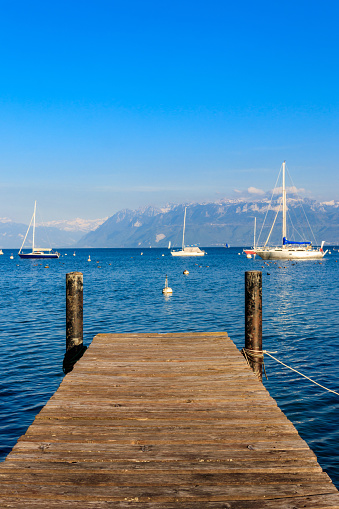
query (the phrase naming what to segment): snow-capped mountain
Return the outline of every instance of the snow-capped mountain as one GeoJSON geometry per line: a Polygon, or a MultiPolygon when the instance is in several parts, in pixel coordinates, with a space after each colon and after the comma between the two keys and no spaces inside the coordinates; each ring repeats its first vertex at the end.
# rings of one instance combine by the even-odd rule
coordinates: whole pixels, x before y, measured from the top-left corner
{"type": "Polygon", "coordinates": [[[42,226],[53,227],[66,231],[71,232],[80,232],[87,233],[94,230],[106,221],[108,217],[101,219],[89,220],[78,218],[71,220],[58,220],[46,222],[38,224],[38,226],[42,226]]]}
{"type": "MultiPolygon", "coordinates": [[[[200,204],[196,203],[187,205],[186,233],[185,240],[186,245],[197,244],[203,246],[220,246],[226,243],[241,246],[253,244],[253,229],[255,216],[257,221],[257,238],[261,230],[260,242],[264,242],[271,228],[274,218],[280,207],[280,197],[273,201],[270,209],[270,199],[264,197],[253,201],[249,201],[242,199],[224,199],[217,202],[200,204]]],[[[166,247],[170,240],[173,247],[181,245],[184,210],[185,205],[181,204],[160,208],[148,207],[136,210],[121,210],[108,219],[95,230],[84,236],[78,243],[78,247],[166,247]]],[[[298,240],[298,234],[316,244],[324,240],[331,244],[339,244],[339,202],[319,202],[306,198],[302,200],[292,197],[288,201],[288,216],[291,224],[288,233],[290,240],[298,240]]],[[[271,243],[281,243],[281,217],[278,213],[271,239],[271,243]]]]}
{"type": "MultiPolygon", "coordinates": [[[[37,224],[36,231],[37,238],[48,239],[48,244],[55,248],[66,247],[72,247],[88,232],[96,228],[105,221],[105,219],[91,220],[86,220],[78,218],[74,220],[64,221],[53,221],[41,224],[37,224]]],[[[27,225],[20,223],[16,223],[7,218],[0,218],[0,248],[18,249],[21,245],[27,230],[27,225]]]]}

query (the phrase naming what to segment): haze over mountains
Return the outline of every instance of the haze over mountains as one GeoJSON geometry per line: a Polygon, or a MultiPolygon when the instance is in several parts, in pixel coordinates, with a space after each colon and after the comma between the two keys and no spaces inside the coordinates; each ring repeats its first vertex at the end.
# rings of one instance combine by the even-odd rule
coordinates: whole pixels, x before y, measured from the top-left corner
{"type": "MultiPolygon", "coordinates": [[[[185,204],[180,205],[169,205],[163,208],[148,207],[136,210],[121,210],[109,218],[89,221],[79,219],[68,221],[53,221],[43,228],[52,247],[61,248],[73,247],[104,248],[168,247],[170,241],[172,246],[181,246],[184,211],[185,204]]],[[[235,246],[248,246],[253,244],[254,217],[256,217],[258,239],[265,216],[267,215],[265,225],[259,238],[262,244],[266,239],[280,205],[280,198],[272,203],[273,210],[269,209],[269,199],[265,198],[250,201],[243,199],[223,200],[212,203],[195,203],[187,205],[185,245],[220,246],[227,244],[235,246]]],[[[306,198],[302,200],[288,198],[288,223],[290,224],[288,234],[289,240],[310,240],[315,244],[325,240],[328,244],[339,245],[339,202],[319,202],[306,198]],[[312,226],[314,237],[308,225],[312,226]]],[[[14,223],[5,218],[0,220],[0,248],[19,248],[27,229],[26,225],[14,223]]],[[[278,214],[270,243],[275,244],[281,243],[281,214],[278,214]]],[[[41,228],[37,226],[37,237],[41,228]]]]}
{"type": "MultiPolygon", "coordinates": [[[[95,229],[104,222],[107,218],[95,220],[85,220],[78,218],[68,221],[51,221],[36,226],[36,235],[37,243],[41,243],[40,247],[74,247],[79,240],[87,233],[93,229],[95,229]]],[[[20,223],[16,223],[7,218],[0,218],[0,248],[19,249],[22,243],[28,227],[28,225],[20,223]]]]}
{"type": "MultiPolygon", "coordinates": [[[[267,213],[266,222],[262,232],[261,242],[265,241],[274,220],[276,212],[279,208],[280,198],[272,203],[273,210],[269,210],[269,200],[264,198],[256,201],[247,201],[242,199],[224,200],[215,203],[197,204],[190,204],[187,208],[185,245],[218,246],[228,244],[240,246],[247,246],[253,244],[254,218],[257,218],[257,237],[267,213]]],[[[84,236],[78,243],[77,247],[167,247],[170,240],[172,246],[180,246],[182,241],[182,234],[184,211],[184,205],[174,205],[159,209],[151,207],[134,211],[130,210],[123,210],[116,213],[95,230],[84,236]]],[[[309,199],[303,199],[301,204],[300,200],[289,198],[288,203],[288,214],[294,226],[289,231],[290,240],[301,240],[300,235],[305,240],[310,240],[315,244],[314,238],[308,224],[312,225],[313,232],[318,244],[323,240],[334,244],[339,243],[339,202],[320,203],[309,199]]],[[[278,215],[270,241],[274,243],[281,243],[281,214],[278,215]]]]}

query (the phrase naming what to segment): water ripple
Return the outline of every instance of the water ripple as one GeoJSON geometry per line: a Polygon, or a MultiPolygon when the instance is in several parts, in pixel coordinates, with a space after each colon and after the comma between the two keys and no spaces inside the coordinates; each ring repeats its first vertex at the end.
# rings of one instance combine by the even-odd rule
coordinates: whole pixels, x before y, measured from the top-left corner
{"type": "MultiPolygon", "coordinates": [[[[250,260],[238,255],[239,249],[209,249],[207,257],[200,261],[172,258],[167,250],[143,249],[144,256],[140,256],[140,250],[77,250],[74,258],[72,250],[64,250],[62,258],[51,262],[48,269],[41,263],[17,259],[14,265],[8,250],[0,259],[0,282],[2,299],[0,329],[0,428],[1,436],[0,459],[4,458],[57,388],[63,376],[62,363],[65,346],[65,274],[72,271],[81,271],[84,275],[84,341],[88,345],[95,334],[102,332],[143,332],[226,331],[240,349],[244,345],[244,271],[249,270],[263,270],[263,343],[266,350],[277,351],[276,357],[319,383],[339,392],[335,353],[338,334],[338,264],[334,255],[328,256],[323,262],[271,263],[267,267],[260,259],[250,260]],[[174,294],[167,299],[161,293],[166,273],[174,294]],[[183,275],[184,268],[189,270],[188,277],[183,275]],[[87,262],[89,253],[93,262],[87,262]]],[[[339,436],[338,423],[339,397],[324,391],[266,356],[265,363],[269,379],[263,383],[317,455],[320,463],[339,488],[339,465],[337,447],[339,436]]]]}

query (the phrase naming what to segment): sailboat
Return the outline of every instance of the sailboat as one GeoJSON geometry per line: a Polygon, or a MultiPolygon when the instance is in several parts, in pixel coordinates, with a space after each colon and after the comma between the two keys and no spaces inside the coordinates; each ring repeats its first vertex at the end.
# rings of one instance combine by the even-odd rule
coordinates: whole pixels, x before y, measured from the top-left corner
{"type": "Polygon", "coordinates": [[[245,250],[245,253],[256,254],[264,260],[284,260],[289,259],[293,260],[295,259],[299,260],[304,259],[322,259],[328,251],[323,251],[324,241],[322,243],[320,248],[314,248],[309,241],[296,242],[287,240],[287,226],[286,222],[287,210],[286,189],[285,180],[285,160],[282,166],[282,212],[283,216],[282,227],[282,246],[270,247],[267,246],[277,215],[276,215],[270,232],[264,246],[260,247],[255,247],[251,250],[245,250]]]}
{"type": "Polygon", "coordinates": [[[183,230],[182,249],[177,251],[171,251],[171,255],[174,256],[203,256],[205,255],[205,251],[201,250],[200,248],[196,246],[190,247],[185,247],[184,239],[185,235],[186,214],[187,207],[185,207],[184,218],[183,230]]]}
{"type": "Polygon", "coordinates": [[[27,231],[20,249],[18,253],[21,259],[22,258],[34,259],[39,258],[59,258],[60,253],[54,251],[50,248],[35,248],[35,235],[36,219],[35,221],[36,215],[36,202],[35,200],[33,215],[29,225],[27,231]],[[32,240],[32,251],[27,253],[23,253],[22,250],[24,245],[31,226],[32,226],[32,233],[33,231],[32,240]]]}
{"type": "Polygon", "coordinates": [[[254,219],[254,239],[253,248],[251,249],[244,249],[243,251],[247,256],[247,258],[251,258],[251,257],[256,255],[256,216],[254,219]]]}

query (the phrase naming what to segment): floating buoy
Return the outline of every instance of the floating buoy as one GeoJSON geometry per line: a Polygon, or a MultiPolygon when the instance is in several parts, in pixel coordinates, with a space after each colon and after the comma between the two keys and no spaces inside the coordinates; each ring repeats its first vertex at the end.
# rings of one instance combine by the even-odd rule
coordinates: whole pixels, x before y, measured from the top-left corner
{"type": "Polygon", "coordinates": [[[14,256],[12,255],[11,254],[10,259],[14,259],[14,256]]]}
{"type": "Polygon", "coordinates": [[[47,265],[43,268],[49,268],[49,266],[47,265]]]}
{"type": "Polygon", "coordinates": [[[166,255],[162,254],[162,258],[163,257],[166,255]]]}
{"type": "Polygon", "coordinates": [[[172,289],[169,287],[168,286],[168,278],[166,274],[165,282],[165,286],[162,291],[163,294],[167,294],[172,293],[172,289]]]}
{"type": "Polygon", "coordinates": [[[184,275],[188,275],[189,273],[189,272],[186,268],[183,272],[184,275]]]}
{"type": "Polygon", "coordinates": [[[141,252],[141,255],[143,255],[143,252],[141,252]]]}
{"type": "Polygon", "coordinates": [[[87,261],[90,262],[91,260],[90,256],[89,256],[87,261]]]}
{"type": "Polygon", "coordinates": [[[250,258],[251,260],[252,256],[251,254],[247,254],[246,256],[249,260],[250,258]]]}

